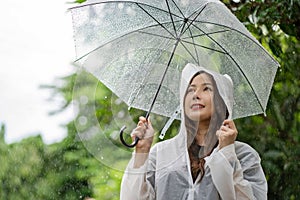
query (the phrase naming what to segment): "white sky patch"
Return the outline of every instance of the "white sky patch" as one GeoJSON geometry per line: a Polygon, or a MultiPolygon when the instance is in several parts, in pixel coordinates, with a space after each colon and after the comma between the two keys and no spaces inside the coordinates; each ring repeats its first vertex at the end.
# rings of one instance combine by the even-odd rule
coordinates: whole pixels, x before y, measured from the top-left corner
{"type": "Polygon", "coordinates": [[[44,89],[39,89],[40,84],[53,84],[55,78],[64,76],[70,74],[74,69],[70,63],[75,59],[71,14],[67,12],[67,8],[71,6],[65,3],[68,1],[55,0],[48,4],[37,0],[27,1],[2,1],[0,9],[0,57],[1,61],[0,72],[0,123],[6,124],[6,134],[5,138],[8,143],[16,142],[31,135],[41,134],[46,143],[51,143],[60,141],[67,135],[67,130],[59,126],[68,122],[73,118],[73,113],[72,108],[63,113],[49,117],[48,113],[59,108],[60,100],[52,102],[46,101],[50,96],[50,90],[44,89]]]}

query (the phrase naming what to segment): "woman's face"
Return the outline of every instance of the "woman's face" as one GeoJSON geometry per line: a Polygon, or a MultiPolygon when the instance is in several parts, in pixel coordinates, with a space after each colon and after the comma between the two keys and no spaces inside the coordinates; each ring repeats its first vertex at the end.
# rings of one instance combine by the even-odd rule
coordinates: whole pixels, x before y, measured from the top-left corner
{"type": "Polygon", "coordinates": [[[191,83],[187,89],[184,106],[186,116],[190,118],[191,120],[205,122],[206,120],[209,124],[209,122],[214,111],[213,100],[213,94],[214,90],[212,82],[210,76],[205,73],[202,73],[194,77],[191,83]]]}

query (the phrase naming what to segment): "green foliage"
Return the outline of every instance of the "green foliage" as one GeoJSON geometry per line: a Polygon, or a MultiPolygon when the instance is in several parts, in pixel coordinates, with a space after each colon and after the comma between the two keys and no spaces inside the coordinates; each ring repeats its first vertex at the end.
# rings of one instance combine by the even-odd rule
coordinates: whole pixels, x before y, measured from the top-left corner
{"type": "Polygon", "coordinates": [[[40,136],[26,138],[20,142],[4,146],[5,144],[3,140],[1,142],[0,156],[1,165],[0,178],[1,182],[0,195],[0,199],[30,199],[34,198],[41,199],[83,199],[83,197],[89,196],[92,194],[88,181],[92,174],[87,172],[86,169],[93,164],[96,165],[92,158],[90,162],[85,161],[91,157],[89,155],[82,146],[81,142],[71,140],[67,138],[61,143],[46,146],[43,142],[40,136]]]}
{"type": "Polygon", "coordinates": [[[237,120],[239,132],[239,139],[249,143],[258,150],[262,158],[262,163],[265,171],[269,186],[269,199],[299,199],[300,189],[299,181],[300,177],[298,172],[300,167],[300,134],[299,136],[300,124],[299,116],[300,114],[300,72],[298,69],[298,64],[300,60],[300,45],[299,41],[300,37],[300,14],[299,10],[300,6],[300,1],[284,1],[272,0],[270,1],[242,1],[238,3],[227,2],[227,5],[247,27],[265,47],[279,61],[281,66],[276,76],[267,111],[267,117],[262,116],[258,116],[237,120]]]}
{"type": "Polygon", "coordinates": [[[73,3],[83,3],[87,0],[77,0],[73,3]]]}
{"type": "MultiPolygon", "coordinates": [[[[27,138],[20,142],[12,144],[6,144],[4,140],[5,126],[1,125],[0,134],[0,161],[1,165],[0,176],[1,185],[0,190],[0,199],[83,199],[87,197],[104,200],[115,200],[119,199],[120,184],[123,171],[132,152],[120,144],[118,136],[119,127],[130,121],[136,122],[139,116],[145,113],[132,108],[129,112],[126,106],[92,75],[78,69],[76,74],[72,74],[57,80],[52,86],[41,86],[52,91],[53,96],[60,95],[65,99],[64,104],[50,114],[55,114],[62,111],[72,105],[77,113],[74,120],[65,125],[69,135],[62,141],[55,144],[45,145],[40,136],[27,138]]],[[[300,199],[299,171],[300,165],[300,85],[298,65],[300,61],[300,45],[299,41],[300,31],[299,1],[286,0],[250,1],[251,0],[237,1],[224,0],[224,2],[264,46],[279,61],[281,66],[276,76],[267,111],[267,117],[261,115],[236,120],[239,132],[238,139],[250,144],[259,152],[269,185],[269,199],[300,199]]],[[[175,121],[167,133],[165,139],[170,138],[177,134],[177,129],[180,122],[175,121]]],[[[151,115],[154,124],[163,124],[166,119],[151,115]]],[[[74,1],[79,4],[85,1],[74,1]]],[[[161,141],[156,137],[156,142],[161,141]]]]}
{"type": "Polygon", "coordinates": [[[1,147],[0,151],[1,157],[0,156],[1,163],[0,180],[1,178],[0,199],[29,199],[33,196],[38,196],[38,190],[34,187],[36,183],[40,180],[40,176],[43,169],[43,161],[44,145],[42,140],[39,136],[35,138],[28,138],[17,144],[5,145],[4,140],[1,141],[1,147]]]}

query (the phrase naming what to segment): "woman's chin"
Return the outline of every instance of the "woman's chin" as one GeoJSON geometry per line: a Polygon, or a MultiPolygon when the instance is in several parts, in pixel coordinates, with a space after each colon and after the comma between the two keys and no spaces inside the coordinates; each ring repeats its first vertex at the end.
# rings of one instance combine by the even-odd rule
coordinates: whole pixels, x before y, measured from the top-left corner
{"type": "Polygon", "coordinates": [[[196,112],[195,111],[193,112],[188,115],[189,119],[193,120],[191,121],[197,121],[195,122],[200,121],[201,117],[200,111],[196,112]]]}
{"type": "Polygon", "coordinates": [[[210,117],[206,115],[202,114],[201,114],[200,110],[199,112],[193,112],[189,113],[188,118],[193,121],[198,122],[202,122],[211,120],[210,119],[210,117]]]}

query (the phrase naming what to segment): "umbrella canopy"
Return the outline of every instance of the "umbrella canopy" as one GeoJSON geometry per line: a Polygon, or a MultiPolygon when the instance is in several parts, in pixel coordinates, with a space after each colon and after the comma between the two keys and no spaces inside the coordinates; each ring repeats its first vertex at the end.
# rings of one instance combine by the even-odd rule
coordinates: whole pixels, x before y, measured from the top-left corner
{"type": "Polygon", "coordinates": [[[158,114],[170,117],[179,106],[179,87],[181,71],[187,63],[192,63],[221,73],[230,75],[234,84],[234,101],[233,118],[239,118],[257,114],[264,113],[277,69],[279,65],[228,9],[224,4],[216,0],[146,0],[128,1],[99,0],[91,1],[70,9],[72,13],[77,59],[84,67],[95,76],[131,107],[151,111],[158,114]]]}

